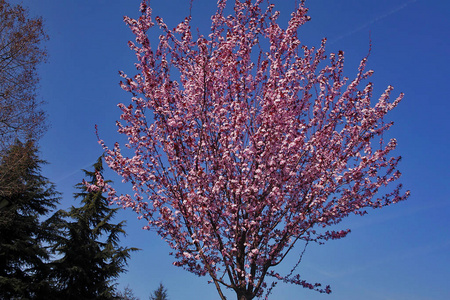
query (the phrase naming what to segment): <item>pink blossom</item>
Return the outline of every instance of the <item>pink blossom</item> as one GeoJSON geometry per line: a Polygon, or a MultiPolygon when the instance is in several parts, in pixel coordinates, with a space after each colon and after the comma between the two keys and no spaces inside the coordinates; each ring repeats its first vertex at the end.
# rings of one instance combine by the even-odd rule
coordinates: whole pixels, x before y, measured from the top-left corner
{"type": "Polygon", "coordinates": [[[406,199],[410,193],[400,194],[400,185],[389,191],[385,187],[400,177],[397,167],[400,157],[389,157],[397,144],[395,138],[385,144],[383,135],[392,125],[384,120],[387,113],[397,106],[403,95],[390,102],[391,86],[371,105],[373,83],[360,87],[373,72],[366,70],[367,58],[361,61],[356,77],[351,81],[343,77],[344,53],[340,51],[326,59],[325,50],[326,39],[315,49],[302,44],[297,36],[298,28],[310,19],[302,2],[293,13],[285,30],[277,24],[278,13],[273,6],[263,7],[264,1],[235,1],[233,16],[224,15],[227,0],[219,0],[217,11],[212,17],[211,34],[194,38],[188,17],[171,31],[159,16],[154,19],[148,1],[143,1],[140,8],[142,15],[139,19],[124,18],[137,39],[129,45],[136,52],[138,76],[130,77],[122,73],[122,88],[133,94],[130,104],[118,104],[122,114],[117,124],[118,132],[127,137],[126,150],[117,142],[112,149],[100,140],[106,154],[105,160],[110,167],[132,185],[135,195],[117,196],[113,188],[99,181],[99,187],[107,191],[111,201],[133,209],[149,222],[145,229],[156,229],[174,250],[175,264],[201,276],[210,276],[222,298],[221,286],[234,289],[238,295],[245,293],[251,298],[261,295],[266,286],[266,276],[329,294],[331,288],[306,282],[297,275],[282,276],[272,270],[289,254],[296,244],[344,238],[350,230],[325,231],[327,227],[337,225],[350,214],[365,214],[367,208],[378,208],[406,199]],[[152,47],[146,32],[154,29],[155,22],[162,31],[157,48],[152,47]]]}

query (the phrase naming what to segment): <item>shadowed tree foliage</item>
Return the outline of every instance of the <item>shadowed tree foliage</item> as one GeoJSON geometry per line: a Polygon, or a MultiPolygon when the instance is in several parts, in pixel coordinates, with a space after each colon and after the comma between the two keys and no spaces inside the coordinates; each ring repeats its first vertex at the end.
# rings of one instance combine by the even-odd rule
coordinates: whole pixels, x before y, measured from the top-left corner
{"type": "Polygon", "coordinates": [[[85,180],[75,186],[81,191],[75,194],[75,198],[81,198],[81,207],[71,207],[69,211],[60,210],[52,218],[53,225],[61,230],[61,235],[58,240],[53,246],[54,251],[61,257],[53,262],[54,268],[53,276],[58,284],[58,292],[57,296],[61,299],[114,299],[115,291],[114,280],[125,270],[126,262],[130,256],[130,252],[139,250],[135,248],[126,248],[119,246],[119,236],[126,233],[123,228],[125,221],[115,224],[111,223],[118,209],[110,208],[106,199],[102,194],[102,190],[95,184],[103,169],[100,157],[94,165],[94,171],[84,171],[89,180],[90,186],[85,180]]]}
{"type": "Polygon", "coordinates": [[[167,293],[167,289],[164,287],[162,283],[160,283],[159,287],[154,291],[152,295],[150,295],[149,299],[152,300],[169,300],[167,293]]]}
{"type": "Polygon", "coordinates": [[[45,215],[58,203],[59,197],[52,184],[42,175],[40,165],[45,163],[37,157],[37,150],[33,142],[22,143],[18,141],[3,155],[0,164],[0,299],[50,299],[44,295],[50,294],[51,285],[47,279],[49,272],[49,253],[45,247],[54,237],[56,233],[41,223],[40,218],[45,215]]]}
{"type": "Polygon", "coordinates": [[[140,300],[139,298],[135,296],[133,290],[128,286],[127,286],[122,290],[124,291],[117,291],[115,297],[116,300],[140,300]]]}
{"type": "Polygon", "coordinates": [[[11,6],[6,0],[0,0],[0,155],[13,143],[16,138],[23,139],[36,139],[45,131],[45,115],[40,106],[41,102],[37,100],[36,90],[39,80],[36,66],[46,59],[46,51],[42,44],[48,38],[43,27],[43,22],[41,18],[29,18],[28,13],[21,5],[11,6]]]}

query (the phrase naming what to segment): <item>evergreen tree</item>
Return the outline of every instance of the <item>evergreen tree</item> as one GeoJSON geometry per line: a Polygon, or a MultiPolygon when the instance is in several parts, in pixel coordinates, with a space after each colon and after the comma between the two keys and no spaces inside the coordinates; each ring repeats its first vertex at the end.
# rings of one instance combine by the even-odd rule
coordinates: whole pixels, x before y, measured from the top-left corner
{"type": "Polygon", "coordinates": [[[59,285],[58,297],[62,299],[114,299],[115,289],[114,280],[125,270],[126,262],[131,252],[139,249],[119,247],[119,235],[125,235],[124,226],[125,221],[115,224],[110,223],[119,208],[110,208],[101,188],[97,184],[97,174],[101,176],[102,169],[102,162],[100,157],[91,172],[84,170],[85,174],[89,178],[89,182],[84,181],[76,185],[81,192],[75,194],[75,198],[81,198],[81,207],[71,207],[68,212],[61,210],[55,214],[52,221],[62,230],[60,238],[54,245],[54,251],[61,257],[54,262],[54,276],[59,285]]]}
{"type": "Polygon", "coordinates": [[[50,294],[51,285],[48,280],[49,268],[48,262],[49,258],[49,251],[45,246],[52,240],[55,233],[51,228],[44,226],[40,219],[50,211],[58,202],[59,198],[54,186],[48,179],[41,175],[41,166],[44,162],[37,157],[37,149],[31,140],[24,144],[17,140],[2,157],[0,163],[0,299],[42,299],[44,295],[50,294]]]}
{"type": "Polygon", "coordinates": [[[153,293],[153,295],[150,295],[150,300],[169,300],[167,294],[167,290],[163,285],[161,282],[159,286],[153,293]]]}
{"type": "Polygon", "coordinates": [[[123,291],[117,291],[115,296],[115,300],[140,300],[139,298],[135,296],[133,290],[128,286],[126,286],[123,291]]]}

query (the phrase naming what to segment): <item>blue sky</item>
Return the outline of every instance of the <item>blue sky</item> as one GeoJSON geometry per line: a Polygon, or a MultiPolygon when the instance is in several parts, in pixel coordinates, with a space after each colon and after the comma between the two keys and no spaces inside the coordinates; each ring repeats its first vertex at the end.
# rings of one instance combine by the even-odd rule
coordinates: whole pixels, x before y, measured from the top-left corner
{"type": "MultiPolygon", "coordinates": [[[[397,138],[399,144],[396,153],[404,156],[399,168],[403,174],[401,181],[413,193],[407,201],[387,208],[371,211],[364,217],[351,216],[341,226],[352,228],[352,233],[344,239],[330,242],[321,246],[313,245],[309,247],[298,270],[306,280],[332,285],[332,295],[322,295],[296,286],[279,284],[270,299],[405,300],[439,300],[450,299],[450,179],[449,147],[450,79],[448,69],[450,65],[450,44],[448,36],[450,32],[450,1],[444,0],[306,0],[312,20],[300,30],[300,39],[309,46],[319,45],[321,37],[328,37],[328,53],[345,50],[347,75],[354,76],[359,60],[367,54],[371,38],[373,46],[368,66],[376,71],[372,78],[377,96],[391,83],[395,88],[394,92],[405,92],[406,98],[388,117],[396,123],[388,134],[397,138]]],[[[50,39],[48,43],[49,61],[40,68],[41,79],[40,96],[45,101],[51,127],[40,143],[43,158],[51,163],[44,168],[45,174],[63,194],[62,208],[75,204],[73,200],[74,185],[82,179],[81,168],[89,168],[102,152],[95,135],[94,125],[98,124],[101,137],[111,144],[117,139],[115,123],[120,113],[116,105],[120,102],[128,103],[130,97],[120,89],[118,71],[134,74],[134,54],[127,46],[127,41],[133,38],[129,30],[122,21],[124,15],[137,16],[140,0],[22,0],[23,5],[30,8],[31,14],[43,16],[50,39]]],[[[168,246],[153,232],[141,230],[144,223],[137,221],[134,213],[122,210],[117,220],[128,219],[128,236],[122,240],[124,244],[143,249],[133,255],[129,263],[129,272],[119,278],[120,287],[128,284],[141,299],[148,299],[148,295],[162,282],[168,288],[170,300],[219,299],[212,284],[207,284],[207,278],[200,278],[172,265],[168,246]]],[[[188,14],[188,0],[152,0],[153,13],[161,16],[172,28],[188,14]]],[[[208,32],[210,15],[214,10],[216,0],[194,0],[193,16],[201,31],[208,32]]],[[[281,20],[285,20],[294,4],[294,0],[279,0],[274,2],[282,13],[281,20]]],[[[288,269],[302,249],[298,249],[280,269],[288,269]]],[[[128,190],[110,171],[105,174],[114,180],[119,190],[128,190]]],[[[236,296],[228,293],[230,300],[236,296]]]]}

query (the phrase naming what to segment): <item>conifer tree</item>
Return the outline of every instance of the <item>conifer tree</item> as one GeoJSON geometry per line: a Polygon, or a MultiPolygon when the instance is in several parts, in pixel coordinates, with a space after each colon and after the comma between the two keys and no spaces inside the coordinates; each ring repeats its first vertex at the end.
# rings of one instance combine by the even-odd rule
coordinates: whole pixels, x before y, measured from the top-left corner
{"type": "Polygon", "coordinates": [[[162,283],[160,283],[159,287],[156,289],[150,297],[149,299],[152,300],[169,300],[168,297],[167,293],[167,289],[164,287],[162,283]]]}
{"type": "Polygon", "coordinates": [[[103,169],[101,158],[94,164],[94,171],[84,171],[85,175],[89,178],[89,182],[84,181],[75,186],[81,191],[75,194],[75,198],[81,198],[81,207],[71,207],[68,212],[61,210],[55,214],[53,220],[61,230],[61,236],[54,246],[54,250],[61,258],[54,262],[54,276],[59,285],[58,297],[62,299],[114,299],[115,289],[114,280],[125,270],[126,262],[130,256],[130,252],[138,249],[134,248],[126,248],[119,246],[119,238],[121,234],[125,235],[124,226],[125,220],[116,224],[111,223],[118,208],[110,208],[101,188],[95,184],[103,169]]]}
{"type": "Polygon", "coordinates": [[[139,298],[135,296],[133,291],[129,286],[123,287],[125,288],[121,291],[117,291],[115,295],[115,300],[140,300],[139,298]]]}
{"type": "Polygon", "coordinates": [[[48,280],[49,268],[49,252],[46,246],[56,233],[40,221],[58,202],[59,198],[54,186],[48,179],[41,175],[41,165],[45,162],[38,158],[37,149],[32,141],[24,143],[16,141],[2,157],[0,163],[0,299],[42,299],[44,295],[50,294],[52,286],[48,280]]]}

